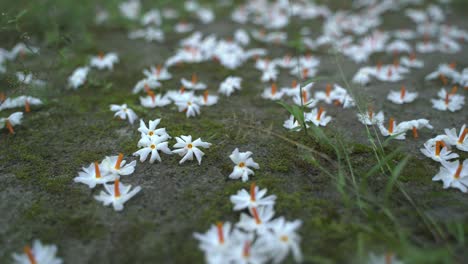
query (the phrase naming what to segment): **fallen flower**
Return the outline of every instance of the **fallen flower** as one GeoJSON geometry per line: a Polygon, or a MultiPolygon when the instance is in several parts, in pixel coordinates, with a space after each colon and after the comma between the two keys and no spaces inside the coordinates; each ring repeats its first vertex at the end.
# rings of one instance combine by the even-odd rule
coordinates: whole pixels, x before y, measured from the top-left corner
{"type": "Polygon", "coordinates": [[[204,153],[198,148],[200,147],[205,148],[209,148],[212,143],[204,142],[199,138],[193,141],[192,140],[192,136],[182,136],[184,135],[175,138],[177,142],[173,147],[178,149],[171,151],[184,157],[180,160],[179,164],[183,163],[187,160],[193,160],[193,156],[195,156],[200,166],[204,153]]]}
{"type": "Polygon", "coordinates": [[[249,175],[254,175],[254,172],[248,167],[251,167],[255,169],[259,169],[259,165],[251,158],[252,152],[249,151],[245,152],[239,152],[238,148],[236,148],[229,157],[233,161],[235,165],[233,171],[229,176],[229,178],[234,179],[242,179],[243,182],[245,182],[249,179],[249,175]]]}
{"type": "Polygon", "coordinates": [[[130,124],[133,124],[134,122],[138,117],[132,109],[128,108],[126,104],[121,105],[117,105],[114,104],[110,105],[110,110],[116,112],[114,115],[114,116],[118,116],[121,120],[125,120],[128,116],[128,120],[130,124]]]}
{"type": "Polygon", "coordinates": [[[137,186],[131,190],[132,185],[125,185],[121,183],[118,178],[114,182],[114,184],[104,184],[105,191],[101,191],[99,195],[94,196],[95,200],[102,202],[106,206],[112,204],[115,211],[120,211],[124,209],[124,203],[129,200],[139,192],[141,191],[141,187],[137,186]]]}
{"type": "Polygon", "coordinates": [[[63,259],[56,257],[57,250],[57,246],[53,245],[49,245],[43,244],[38,240],[33,240],[32,248],[28,246],[24,246],[24,254],[20,254],[14,253],[12,256],[15,264],[59,264],[63,263],[63,259]]]}

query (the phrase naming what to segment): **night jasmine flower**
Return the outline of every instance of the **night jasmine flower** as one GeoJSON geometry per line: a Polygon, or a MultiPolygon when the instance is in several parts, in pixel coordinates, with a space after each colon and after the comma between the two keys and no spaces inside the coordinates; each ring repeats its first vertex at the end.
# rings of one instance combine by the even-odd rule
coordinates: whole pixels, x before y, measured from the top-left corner
{"type": "Polygon", "coordinates": [[[209,92],[206,90],[203,95],[203,96],[198,97],[198,102],[203,106],[210,106],[216,104],[218,101],[219,97],[215,95],[209,95],[209,92]]]}
{"type": "Polygon", "coordinates": [[[462,151],[468,152],[468,136],[467,138],[468,133],[468,129],[465,124],[461,127],[459,134],[457,136],[456,129],[454,128],[450,129],[446,129],[444,130],[446,137],[446,143],[456,146],[456,148],[462,151]]]}
{"type": "Polygon", "coordinates": [[[250,193],[244,189],[240,190],[234,195],[230,195],[230,200],[234,205],[233,211],[237,211],[245,209],[250,209],[256,207],[273,206],[275,203],[277,197],[274,195],[265,196],[267,192],[267,189],[261,189],[253,182],[250,187],[250,193]]]}
{"type": "Polygon", "coordinates": [[[241,86],[242,78],[238,77],[230,76],[226,78],[220,85],[218,92],[227,96],[229,96],[236,90],[241,90],[241,86]]]}
{"type": "Polygon", "coordinates": [[[297,220],[290,222],[286,221],[283,217],[279,217],[269,223],[270,231],[263,234],[258,238],[258,244],[263,248],[268,249],[273,259],[273,263],[281,263],[286,257],[291,250],[293,255],[296,262],[302,262],[302,254],[300,248],[300,242],[301,238],[297,233],[297,229],[299,229],[302,224],[301,220],[297,220]]]}
{"type": "Polygon", "coordinates": [[[141,80],[134,86],[134,87],[132,91],[133,94],[136,94],[143,90],[145,90],[147,93],[149,90],[153,90],[161,86],[161,83],[157,80],[154,78],[146,78],[141,80]]]}
{"type": "Polygon", "coordinates": [[[225,257],[230,251],[235,241],[234,242],[235,233],[232,229],[232,225],[230,222],[222,223],[220,222],[215,225],[212,225],[206,233],[202,234],[198,233],[194,233],[194,237],[200,242],[199,247],[201,250],[205,252],[205,256],[207,263],[222,263],[222,261],[225,261],[225,257]]]}
{"type": "Polygon", "coordinates": [[[332,119],[332,117],[328,116],[326,116],[326,112],[323,107],[319,107],[317,110],[317,108],[311,109],[313,110],[309,113],[306,113],[305,115],[305,119],[307,122],[311,122],[316,126],[326,126],[332,119]]]}
{"type": "MultiPolygon", "coordinates": [[[[300,131],[302,128],[301,124],[295,119],[293,115],[290,115],[289,119],[285,120],[283,124],[283,128],[284,127],[289,130],[296,131],[300,131]]],[[[307,125],[306,125],[307,127],[309,126],[307,125]]]]}
{"type": "Polygon", "coordinates": [[[121,176],[126,176],[131,174],[135,171],[136,161],[132,161],[131,163],[127,164],[126,165],[126,160],[123,160],[124,155],[121,153],[117,156],[106,156],[104,160],[102,161],[100,169],[101,168],[102,169],[101,173],[105,174],[109,174],[118,178],[121,176]]]}
{"type": "Polygon", "coordinates": [[[424,144],[424,148],[421,148],[420,151],[426,156],[438,162],[446,161],[460,157],[459,156],[459,155],[450,151],[446,145],[443,140],[437,140],[434,145],[433,141],[429,141],[424,144]]]}
{"type": "Polygon", "coordinates": [[[250,215],[243,213],[241,213],[239,222],[235,226],[239,228],[248,232],[256,232],[257,234],[261,234],[266,233],[269,229],[269,223],[273,218],[275,213],[272,206],[263,206],[259,207],[255,207],[249,208],[250,215]]]}
{"type": "Polygon", "coordinates": [[[15,133],[13,127],[21,124],[21,121],[23,117],[23,113],[21,112],[16,112],[12,114],[7,118],[0,118],[0,129],[2,129],[5,127],[7,128],[10,134],[14,134],[15,133]]]}
{"type": "Polygon", "coordinates": [[[204,153],[198,148],[209,148],[212,143],[204,142],[199,138],[193,141],[192,140],[192,136],[188,136],[181,136],[175,138],[177,142],[173,147],[178,149],[173,150],[172,152],[184,157],[180,160],[179,164],[183,163],[187,160],[193,160],[193,156],[195,156],[200,166],[204,153]]]}
{"type": "Polygon", "coordinates": [[[407,91],[405,87],[406,86],[402,86],[400,91],[390,91],[390,92],[387,97],[388,100],[396,104],[412,103],[410,102],[412,102],[417,98],[418,94],[417,92],[412,93],[407,91]]]}
{"type": "Polygon", "coordinates": [[[95,67],[99,69],[106,69],[111,70],[113,69],[113,65],[119,61],[119,59],[116,53],[110,53],[106,54],[99,54],[101,55],[91,57],[90,66],[95,67]]]}
{"type": "Polygon", "coordinates": [[[384,123],[378,124],[378,125],[382,135],[386,137],[389,136],[395,136],[394,138],[399,140],[403,140],[407,137],[406,136],[405,134],[408,129],[407,125],[403,123],[403,125],[399,124],[397,125],[396,121],[392,118],[390,118],[388,128],[387,128],[382,124],[384,123]]]}
{"type": "Polygon", "coordinates": [[[272,83],[270,88],[265,88],[265,89],[262,94],[262,98],[266,99],[275,100],[279,100],[283,96],[283,92],[277,90],[277,87],[275,83],[272,83]]]}
{"type": "Polygon", "coordinates": [[[89,67],[85,66],[86,67],[80,67],[76,69],[68,79],[68,85],[74,89],[76,90],[78,88],[83,85],[86,81],[87,76],[89,71],[89,67]]]}
{"type": "Polygon", "coordinates": [[[74,178],[74,181],[78,183],[82,183],[86,185],[90,188],[94,188],[97,184],[103,184],[115,180],[115,175],[109,174],[110,175],[102,174],[101,173],[101,165],[97,162],[93,162],[95,163],[91,163],[88,167],[83,167],[78,176],[74,178]]]}
{"type": "Polygon", "coordinates": [[[370,107],[369,110],[364,114],[359,113],[357,114],[358,118],[359,121],[365,125],[375,125],[382,124],[384,121],[384,115],[382,111],[380,111],[376,115],[370,107]]]}
{"type": "Polygon", "coordinates": [[[57,250],[57,246],[53,245],[49,245],[43,244],[38,240],[33,240],[32,248],[28,246],[24,246],[24,254],[20,254],[14,253],[12,256],[15,264],[59,264],[63,263],[63,259],[56,257],[57,250]]]}
{"type": "Polygon", "coordinates": [[[194,93],[188,93],[186,92],[176,98],[175,100],[175,104],[177,105],[179,112],[185,112],[187,117],[195,116],[200,114],[200,108],[199,103],[197,99],[193,94],[194,93]]]}
{"type": "Polygon", "coordinates": [[[154,93],[155,92],[149,91],[147,97],[140,97],[140,104],[145,107],[149,108],[162,107],[169,105],[171,102],[165,94],[164,96],[160,94],[155,95],[154,93]]]}
{"type": "Polygon", "coordinates": [[[418,120],[414,120],[402,122],[401,121],[400,126],[405,127],[406,130],[412,130],[414,139],[415,138],[418,138],[418,130],[424,128],[433,129],[433,127],[429,122],[429,120],[425,119],[416,119],[418,120]]]}
{"type": "Polygon", "coordinates": [[[117,105],[114,104],[110,105],[110,110],[116,112],[113,117],[117,116],[122,120],[124,120],[128,118],[129,123],[131,124],[135,123],[134,122],[138,117],[132,109],[128,108],[126,104],[121,105],[117,105]]]}
{"type": "Polygon", "coordinates": [[[245,182],[249,179],[249,175],[254,175],[254,171],[249,168],[251,167],[255,169],[259,169],[260,168],[258,164],[251,158],[252,152],[249,151],[245,152],[239,152],[238,148],[236,148],[229,157],[233,161],[235,165],[233,171],[229,176],[229,178],[234,179],[242,179],[243,182],[245,182]]]}
{"type": "Polygon", "coordinates": [[[101,191],[99,195],[94,196],[95,200],[102,202],[106,206],[112,204],[115,211],[122,211],[124,208],[124,203],[129,200],[139,192],[141,191],[141,187],[137,186],[132,190],[130,185],[126,185],[122,184],[118,178],[114,182],[114,184],[104,184],[105,191],[101,191]]]}
{"type": "Polygon", "coordinates": [[[205,90],[206,88],[206,84],[199,82],[196,74],[193,74],[192,77],[191,81],[189,81],[183,78],[181,80],[182,85],[187,89],[192,90],[205,90]]]}
{"type": "Polygon", "coordinates": [[[175,32],[180,33],[186,33],[192,31],[194,28],[193,24],[191,24],[183,21],[178,23],[177,23],[174,28],[175,32]]]}
{"type": "Polygon", "coordinates": [[[443,188],[446,189],[450,187],[456,188],[465,193],[467,192],[468,182],[468,159],[465,159],[462,164],[460,160],[451,162],[445,161],[441,162],[442,166],[438,174],[433,177],[432,181],[443,181],[443,188]]]}
{"type": "Polygon", "coordinates": [[[168,80],[172,78],[172,76],[168,71],[166,67],[162,67],[161,65],[156,66],[158,67],[151,66],[149,70],[147,69],[144,70],[143,73],[148,79],[153,79],[157,81],[161,81],[168,80]]]}
{"type": "Polygon", "coordinates": [[[150,153],[151,155],[149,162],[153,164],[156,159],[161,163],[161,158],[159,154],[159,150],[167,154],[172,154],[171,150],[169,149],[167,140],[169,139],[168,135],[160,135],[162,136],[155,135],[151,136],[143,135],[139,142],[138,141],[138,146],[143,147],[134,153],[133,152],[133,156],[140,156],[140,162],[144,162],[147,158],[150,153]]]}
{"type": "Polygon", "coordinates": [[[434,108],[441,111],[448,111],[446,110],[453,112],[457,111],[463,108],[464,102],[465,97],[461,95],[456,94],[456,89],[452,89],[451,93],[447,92],[443,87],[440,92],[439,90],[438,97],[440,98],[435,99],[431,99],[432,105],[433,103],[433,108],[434,108]]]}
{"type": "Polygon", "coordinates": [[[415,55],[413,54],[409,57],[402,57],[400,60],[401,65],[402,65],[409,68],[420,68],[424,67],[424,62],[421,60],[416,59],[415,55]]]}

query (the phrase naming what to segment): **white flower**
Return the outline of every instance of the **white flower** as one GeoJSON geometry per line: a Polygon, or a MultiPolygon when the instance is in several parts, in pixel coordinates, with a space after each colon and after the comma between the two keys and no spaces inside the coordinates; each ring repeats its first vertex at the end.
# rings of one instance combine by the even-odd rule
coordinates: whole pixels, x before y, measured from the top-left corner
{"type": "Polygon", "coordinates": [[[203,106],[210,106],[216,104],[218,101],[219,97],[215,95],[209,95],[209,94],[208,90],[206,90],[203,95],[198,97],[198,102],[203,106]]]}
{"type": "Polygon", "coordinates": [[[113,69],[113,65],[119,61],[119,59],[116,53],[109,53],[105,55],[102,54],[98,56],[95,56],[91,57],[90,65],[99,69],[106,69],[111,70],[113,69]]]}
{"type": "Polygon", "coordinates": [[[114,116],[118,116],[120,119],[125,120],[128,116],[128,120],[130,124],[133,124],[134,122],[138,117],[132,109],[128,108],[126,104],[121,105],[117,105],[114,104],[110,105],[110,110],[116,112],[114,115],[114,116]]]}
{"type": "Polygon", "coordinates": [[[39,264],[59,264],[63,263],[63,259],[56,257],[57,250],[57,246],[53,245],[49,245],[43,244],[38,240],[34,240],[31,249],[28,245],[24,249],[24,254],[20,254],[14,253],[12,256],[15,264],[32,264],[30,263],[39,264]]]}
{"type": "Polygon", "coordinates": [[[451,187],[456,188],[465,193],[467,192],[468,182],[468,158],[462,164],[459,160],[451,162],[445,161],[441,162],[442,166],[438,174],[433,177],[432,181],[439,181],[439,180],[443,181],[443,188],[445,189],[451,187]]]}
{"type": "Polygon", "coordinates": [[[382,124],[384,123],[378,124],[378,125],[382,135],[386,137],[389,136],[395,136],[394,138],[399,140],[403,140],[407,137],[406,136],[405,134],[408,129],[408,128],[407,124],[401,123],[405,125],[398,124],[398,126],[396,122],[393,118],[390,118],[389,123],[388,129],[382,124]]]}
{"type": "Polygon", "coordinates": [[[262,94],[262,98],[266,99],[275,100],[279,100],[283,96],[283,92],[277,90],[277,87],[275,83],[272,83],[270,88],[265,88],[265,89],[262,94]]]}
{"type": "Polygon", "coordinates": [[[119,5],[119,9],[122,15],[127,18],[131,20],[133,20],[137,19],[140,13],[141,5],[139,0],[130,0],[123,2],[119,5]]]}
{"type": "Polygon", "coordinates": [[[34,97],[28,96],[26,96],[22,95],[24,96],[19,96],[15,98],[6,98],[0,106],[0,110],[5,109],[10,109],[14,108],[25,107],[25,111],[29,113],[30,109],[28,110],[29,107],[33,105],[42,105],[42,101],[39,99],[34,97]]]}
{"type": "Polygon", "coordinates": [[[186,112],[186,116],[188,117],[195,116],[199,114],[200,114],[200,108],[199,103],[196,97],[194,97],[193,93],[184,92],[184,93],[180,95],[175,98],[175,104],[177,105],[179,112],[186,112]]]}
{"type": "Polygon", "coordinates": [[[194,74],[192,75],[192,79],[193,80],[189,81],[183,78],[181,80],[182,85],[187,89],[194,90],[205,90],[206,88],[206,84],[199,82],[196,74],[194,74]]]}
{"type": "Polygon", "coordinates": [[[413,120],[402,122],[398,125],[401,126],[403,130],[412,130],[414,139],[415,138],[418,138],[418,130],[424,128],[433,129],[433,127],[429,122],[429,120],[425,119],[415,119],[417,120],[413,120]]]}
{"type": "Polygon", "coordinates": [[[132,185],[125,185],[121,183],[117,178],[113,184],[104,184],[105,191],[101,191],[99,195],[94,196],[95,200],[102,202],[106,206],[112,204],[115,211],[120,211],[124,209],[124,203],[126,202],[134,196],[141,190],[141,186],[137,186],[131,190],[132,185]]]}
{"type": "Polygon", "coordinates": [[[325,126],[333,119],[329,116],[326,116],[326,112],[323,107],[319,107],[317,110],[317,108],[311,109],[313,110],[309,113],[307,113],[306,112],[305,117],[306,122],[311,122],[316,126],[325,126]]]}
{"type": "Polygon", "coordinates": [[[150,94],[146,97],[140,97],[140,102],[143,107],[152,108],[159,107],[163,107],[168,105],[171,103],[171,99],[170,101],[165,94],[164,96],[160,94],[155,95],[154,93],[150,91],[148,94],[150,94]]]}
{"type": "Polygon", "coordinates": [[[154,163],[155,159],[161,162],[161,158],[158,151],[161,151],[167,154],[172,154],[171,150],[169,149],[167,141],[169,137],[166,135],[160,135],[162,136],[155,135],[151,136],[143,135],[138,144],[142,148],[134,153],[132,154],[135,156],[140,156],[140,162],[144,162],[147,158],[151,152],[150,163],[154,163]]]}
{"type": "Polygon", "coordinates": [[[157,81],[161,81],[168,80],[172,78],[172,76],[168,71],[166,67],[162,67],[161,65],[156,66],[158,67],[151,66],[149,70],[145,69],[143,72],[144,75],[149,79],[153,79],[157,81]]]}
{"type": "Polygon", "coordinates": [[[226,78],[220,85],[218,92],[227,96],[229,96],[236,90],[240,90],[241,88],[241,86],[242,78],[238,77],[230,76],[226,78]]]}
{"type": "Polygon", "coordinates": [[[268,262],[268,258],[265,254],[264,250],[255,242],[252,243],[254,237],[253,233],[236,232],[237,236],[236,237],[236,243],[233,244],[229,254],[230,263],[241,264],[263,264],[268,262]]]}
{"type": "Polygon", "coordinates": [[[255,169],[259,169],[259,165],[251,158],[252,152],[249,151],[245,152],[239,152],[238,148],[236,148],[229,157],[234,162],[235,166],[232,173],[228,177],[232,179],[237,179],[241,178],[243,182],[245,182],[249,179],[249,175],[254,175],[254,172],[248,167],[251,167],[255,169]]]}
{"type": "Polygon", "coordinates": [[[302,255],[299,244],[300,244],[300,236],[296,233],[298,228],[303,224],[300,220],[296,220],[291,222],[286,221],[283,217],[280,217],[270,222],[269,226],[272,230],[263,234],[258,238],[258,244],[268,251],[273,259],[273,263],[279,263],[283,261],[291,250],[294,258],[296,262],[302,262],[302,255]]]}
{"type": "Polygon", "coordinates": [[[407,57],[402,57],[400,60],[401,65],[402,65],[409,68],[420,68],[424,67],[424,62],[421,60],[416,59],[416,57],[414,56],[410,56],[409,58],[407,57]]]}
{"type": "Polygon", "coordinates": [[[109,174],[110,175],[102,174],[101,175],[101,170],[100,166],[97,162],[93,162],[95,163],[91,163],[88,167],[83,167],[78,176],[74,178],[74,181],[78,183],[82,183],[88,185],[89,188],[93,188],[98,184],[103,184],[115,180],[115,175],[109,174]]]}
{"type": "Polygon", "coordinates": [[[76,69],[68,79],[68,85],[74,89],[76,89],[84,84],[86,81],[87,76],[89,71],[89,67],[85,66],[86,67],[80,67],[76,69]]]}
{"type": "Polygon", "coordinates": [[[451,152],[442,140],[435,141],[435,145],[433,140],[429,140],[424,144],[424,148],[421,148],[420,151],[426,156],[438,162],[447,161],[451,159],[454,159],[459,157],[459,155],[451,152]]]}
{"type": "Polygon", "coordinates": [[[276,196],[272,195],[264,197],[267,193],[267,189],[261,189],[253,182],[250,187],[250,193],[243,189],[238,191],[237,194],[230,196],[230,200],[234,205],[233,211],[237,211],[245,209],[250,209],[254,207],[272,206],[275,204],[276,196]]]}
{"type": "MultiPolygon", "coordinates": [[[[289,130],[295,131],[299,131],[303,128],[302,127],[299,122],[295,119],[293,115],[290,115],[289,119],[285,120],[283,124],[283,128],[284,127],[289,130]]],[[[306,125],[307,127],[309,126],[307,125],[306,125]]]]}
{"type": "Polygon", "coordinates": [[[445,129],[444,131],[446,135],[446,139],[445,142],[451,145],[455,145],[457,149],[461,150],[462,151],[468,152],[468,139],[467,135],[468,133],[468,129],[465,124],[461,127],[459,134],[457,136],[456,130],[455,128],[449,129],[445,129]]]}
{"type": "MultiPolygon", "coordinates": [[[[167,138],[171,138],[167,132],[166,133],[166,128],[160,128],[156,129],[159,124],[161,120],[161,119],[150,120],[149,122],[149,126],[146,126],[145,122],[141,119],[140,122],[140,126],[137,130],[141,133],[141,137],[146,136],[152,137],[153,136],[167,136],[167,138]]],[[[141,147],[140,142],[137,146],[141,147]]]]}
{"type": "Polygon", "coordinates": [[[229,221],[225,223],[217,223],[217,225],[212,225],[206,233],[202,234],[198,233],[194,233],[194,237],[200,242],[199,247],[201,250],[205,252],[207,263],[222,263],[223,260],[225,260],[225,256],[229,253],[234,243],[235,231],[232,232],[232,225],[229,221]],[[214,261],[218,259],[218,262],[214,261]]]}
{"type": "Polygon", "coordinates": [[[0,129],[2,129],[5,127],[7,128],[10,134],[14,134],[15,133],[13,127],[20,124],[23,117],[23,113],[21,112],[16,112],[12,114],[7,118],[0,118],[0,129]]]}
{"type": "Polygon", "coordinates": [[[245,46],[249,44],[250,40],[250,38],[248,34],[245,30],[241,29],[237,29],[234,33],[234,40],[241,45],[245,46]]]}
{"type": "Polygon", "coordinates": [[[276,66],[270,66],[272,67],[268,67],[262,72],[261,81],[263,82],[267,82],[274,81],[277,79],[279,72],[275,67],[276,66]]]}
{"type": "Polygon", "coordinates": [[[463,108],[464,102],[465,97],[461,95],[456,94],[456,89],[453,89],[449,94],[443,87],[438,93],[438,99],[431,99],[432,105],[433,103],[433,108],[434,108],[441,111],[445,111],[450,110],[448,111],[454,112],[459,110],[463,108]]]}
{"type": "Polygon", "coordinates": [[[408,103],[412,102],[417,98],[418,94],[417,92],[412,93],[407,91],[405,87],[403,85],[400,91],[390,91],[390,92],[387,97],[388,100],[396,104],[401,104],[408,103]]]}
{"type": "Polygon", "coordinates": [[[388,252],[384,255],[380,256],[374,255],[376,254],[370,253],[369,256],[368,261],[365,263],[370,264],[403,264],[403,262],[397,259],[395,255],[396,254],[390,253],[392,252],[388,252]]]}
{"type": "Polygon", "coordinates": [[[357,115],[360,122],[365,125],[371,125],[382,124],[384,121],[384,115],[382,111],[381,111],[376,114],[371,110],[373,109],[369,109],[365,114],[358,113],[357,115]]]}
{"type": "Polygon", "coordinates": [[[146,92],[150,91],[150,89],[154,90],[156,88],[161,86],[161,83],[157,82],[159,81],[154,78],[149,78],[151,77],[140,80],[136,85],[135,85],[132,91],[133,94],[136,94],[143,90],[147,91],[146,92]]]}
{"type": "Polygon", "coordinates": [[[397,82],[403,80],[404,78],[402,74],[407,72],[406,68],[402,67],[403,66],[397,67],[393,65],[386,65],[388,66],[383,66],[376,72],[375,76],[378,80],[382,81],[393,82],[397,82]]]}
{"type": "Polygon", "coordinates": [[[113,176],[118,177],[132,174],[134,172],[136,164],[136,160],[131,162],[132,163],[126,164],[126,160],[123,160],[123,154],[121,153],[117,156],[106,156],[106,158],[102,161],[101,165],[101,169],[102,169],[101,173],[113,175],[113,176]]]}
{"type": "Polygon", "coordinates": [[[259,207],[253,207],[248,210],[252,216],[248,215],[244,213],[241,213],[239,222],[235,225],[238,227],[248,232],[255,232],[258,234],[262,234],[267,232],[269,227],[269,223],[273,218],[275,213],[272,206],[263,206],[259,207]]]}
{"type": "Polygon", "coordinates": [[[334,84],[334,88],[332,91],[332,87],[329,83],[326,86],[326,91],[324,92],[320,91],[315,93],[315,99],[318,101],[322,101],[328,104],[332,104],[335,100],[342,98],[343,96],[347,94],[347,91],[343,88],[338,85],[334,84]]]}
{"type": "Polygon", "coordinates": [[[180,22],[176,24],[174,28],[175,32],[180,33],[184,33],[192,31],[194,27],[193,24],[188,23],[184,22],[180,22]]]}
{"type": "Polygon", "coordinates": [[[195,139],[197,140],[192,141],[192,136],[185,136],[181,135],[183,136],[177,137],[175,138],[177,142],[173,147],[179,149],[173,150],[173,153],[179,154],[179,155],[184,157],[180,160],[179,164],[181,164],[187,160],[193,160],[193,159],[194,154],[200,166],[204,153],[198,148],[200,147],[205,148],[209,148],[211,145],[211,143],[205,142],[202,141],[201,138],[195,139]]]}

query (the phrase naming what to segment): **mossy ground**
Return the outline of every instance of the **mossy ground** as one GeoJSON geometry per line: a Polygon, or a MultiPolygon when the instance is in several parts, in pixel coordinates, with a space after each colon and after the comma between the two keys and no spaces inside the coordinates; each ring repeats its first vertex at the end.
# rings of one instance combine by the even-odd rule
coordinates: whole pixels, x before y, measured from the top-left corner
{"type": "MultiPolygon", "coordinates": [[[[461,263],[468,258],[467,252],[462,250],[468,229],[467,196],[455,190],[443,190],[441,184],[431,182],[431,177],[438,171],[438,166],[419,155],[419,148],[426,139],[441,132],[443,127],[459,127],[462,122],[460,113],[440,113],[430,109],[428,101],[436,92],[439,84],[423,82],[423,76],[441,62],[456,61],[461,68],[467,67],[468,54],[423,56],[427,67],[415,73],[405,82],[421,93],[421,99],[409,106],[397,107],[384,100],[386,93],[396,85],[379,84],[356,89],[364,97],[373,96],[376,109],[384,108],[399,120],[430,117],[436,131],[421,131],[419,139],[391,143],[387,150],[402,147],[402,154],[391,161],[396,164],[406,153],[412,156],[398,181],[411,198],[413,204],[400,192],[394,190],[386,208],[396,220],[392,221],[385,210],[374,204],[363,209],[350,192],[346,199],[339,190],[339,180],[322,172],[316,162],[336,173],[335,169],[326,161],[301,147],[302,144],[336,160],[333,148],[299,132],[286,132],[281,125],[288,115],[280,105],[261,99],[259,95],[264,86],[258,81],[259,75],[251,61],[237,71],[226,70],[215,63],[187,64],[171,68],[174,79],[164,83],[163,89],[178,89],[180,77],[189,77],[194,71],[208,84],[210,92],[215,92],[219,83],[228,75],[235,74],[244,78],[242,91],[228,98],[223,97],[217,105],[203,109],[200,116],[188,119],[173,106],[152,110],[140,107],[137,95],[131,95],[131,87],[142,77],[141,70],[153,64],[161,63],[175,51],[180,36],[168,32],[166,43],[158,44],[127,40],[126,30],[135,26],[115,18],[115,25],[91,26],[88,12],[94,8],[92,1],[87,1],[74,13],[61,12],[64,7],[76,6],[75,2],[53,2],[57,11],[38,24],[31,23],[42,11],[31,8],[19,21],[20,28],[4,27],[2,47],[8,47],[30,35],[34,44],[41,46],[41,56],[23,58],[7,66],[11,74],[20,69],[33,72],[49,83],[44,88],[24,87],[15,82],[12,75],[1,76],[2,90],[9,95],[26,94],[40,97],[46,103],[25,116],[23,125],[17,128],[14,137],[3,132],[0,136],[0,263],[10,263],[11,253],[20,251],[23,246],[36,238],[59,245],[59,255],[68,263],[202,263],[204,258],[192,236],[193,232],[203,232],[216,221],[238,221],[238,213],[233,212],[228,196],[251,184],[227,179],[232,167],[228,156],[234,148],[252,151],[261,168],[252,179],[261,187],[278,196],[276,213],[290,219],[302,219],[302,248],[306,263],[345,263],[355,261],[371,250],[379,252],[395,251],[410,263],[461,263]],[[178,164],[179,157],[162,155],[163,163],[138,163],[135,174],[123,181],[142,186],[143,191],[128,203],[124,211],[119,213],[96,202],[92,196],[100,192],[72,182],[80,168],[104,157],[122,152],[130,159],[139,137],[136,126],[114,119],[108,108],[111,103],[127,103],[144,120],[162,118],[161,124],[171,136],[191,135],[213,143],[200,166],[194,162],[178,164]],[[66,79],[73,69],[86,63],[90,55],[101,51],[117,51],[121,60],[113,72],[92,71],[85,86],[76,91],[66,89],[66,79]],[[430,217],[438,225],[426,224],[420,214],[430,217]],[[81,25],[65,21],[87,17],[81,25]]],[[[336,119],[323,131],[337,144],[341,142],[359,180],[376,162],[364,128],[354,119],[355,112],[329,107],[328,112],[336,119]]],[[[379,204],[388,179],[376,173],[366,184],[365,195],[379,204]]],[[[230,35],[237,26],[218,15],[217,21],[225,21],[205,27],[197,25],[197,30],[216,33],[222,37],[230,35]]],[[[319,74],[334,80],[340,80],[334,55],[319,54],[322,63],[319,74]]],[[[355,73],[356,65],[342,58],[341,64],[348,79],[355,73]]],[[[276,46],[271,49],[271,54],[295,53],[291,47],[276,46]]],[[[461,26],[467,26],[466,20],[456,12],[452,19],[461,26]]],[[[391,55],[377,54],[371,60],[392,61],[391,55]]],[[[282,74],[279,85],[289,84],[292,78],[282,74]]],[[[393,22],[402,15],[394,13],[384,19],[393,22]]],[[[14,14],[18,6],[11,4],[7,16],[14,14]]],[[[315,86],[321,90],[325,85],[324,81],[315,86]]],[[[229,13],[224,9],[217,8],[219,14],[229,13]]]]}

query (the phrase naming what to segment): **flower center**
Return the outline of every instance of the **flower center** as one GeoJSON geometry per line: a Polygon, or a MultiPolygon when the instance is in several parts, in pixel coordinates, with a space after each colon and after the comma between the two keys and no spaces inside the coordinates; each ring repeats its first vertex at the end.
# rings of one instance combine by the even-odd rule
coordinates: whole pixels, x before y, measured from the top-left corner
{"type": "Polygon", "coordinates": [[[153,143],[150,147],[151,149],[155,149],[156,147],[153,143]]]}
{"type": "Polygon", "coordinates": [[[154,134],[153,130],[152,132],[151,130],[148,134],[149,136],[153,136],[154,134]]]}
{"type": "Polygon", "coordinates": [[[288,236],[284,235],[280,237],[280,240],[284,242],[288,242],[289,239],[288,236]]]}
{"type": "Polygon", "coordinates": [[[241,162],[237,165],[241,168],[245,167],[245,163],[243,162],[241,162]]]}
{"type": "Polygon", "coordinates": [[[187,146],[190,150],[193,146],[193,145],[189,143],[187,146]]]}

